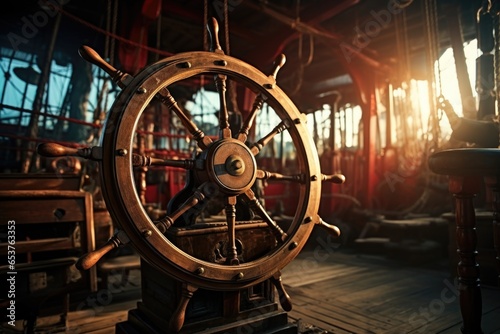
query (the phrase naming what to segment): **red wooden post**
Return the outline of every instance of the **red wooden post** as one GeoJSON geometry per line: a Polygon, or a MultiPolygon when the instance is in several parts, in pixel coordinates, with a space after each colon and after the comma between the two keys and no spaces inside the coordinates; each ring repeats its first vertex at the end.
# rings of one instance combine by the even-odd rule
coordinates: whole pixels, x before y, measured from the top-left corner
{"type": "Polygon", "coordinates": [[[450,176],[449,181],[449,191],[452,193],[455,200],[455,211],[456,233],[457,250],[459,258],[458,269],[460,300],[460,307],[463,320],[462,334],[475,333],[482,333],[481,326],[482,304],[482,299],[480,287],[479,266],[475,259],[477,252],[477,240],[475,228],[475,215],[473,199],[480,190],[481,178],[476,176],[450,176]]]}
{"type": "Polygon", "coordinates": [[[485,182],[493,194],[493,200],[492,204],[493,214],[493,227],[494,247],[497,253],[496,258],[498,278],[497,282],[500,287],[500,177],[486,177],[485,182]]]}

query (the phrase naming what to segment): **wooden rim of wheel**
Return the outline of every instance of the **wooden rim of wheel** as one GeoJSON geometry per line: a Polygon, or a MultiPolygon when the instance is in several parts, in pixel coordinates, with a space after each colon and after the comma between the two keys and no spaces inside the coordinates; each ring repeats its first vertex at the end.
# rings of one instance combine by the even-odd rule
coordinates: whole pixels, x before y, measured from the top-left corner
{"type": "MultiPolygon", "coordinates": [[[[296,257],[305,244],[317,219],[321,190],[321,172],[316,148],[307,129],[305,119],[290,99],[276,84],[274,77],[265,75],[254,67],[238,59],[219,53],[199,51],[179,54],[150,65],[136,75],[118,96],[110,110],[102,136],[103,158],[101,163],[103,191],[108,208],[113,219],[128,236],[132,245],[147,262],[169,275],[181,281],[190,283],[198,287],[215,290],[237,290],[263,281],[285,266],[296,257]],[[146,106],[170,86],[186,79],[205,74],[226,76],[262,96],[285,124],[295,146],[300,177],[297,209],[292,222],[284,237],[271,252],[256,260],[231,265],[207,262],[190,255],[175,246],[155,225],[140,202],[133,176],[132,154],[138,122],[146,106]]],[[[249,155],[245,143],[233,138],[221,137],[205,147],[201,144],[205,159],[211,161],[201,172],[206,174],[207,178],[229,197],[245,195],[249,187],[255,180],[255,172],[258,167],[249,155]],[[221,178],[214,171],[213,162],[224,159],[227,168],[235,168],[232,175],[221,178]],[[234,154],[218,156],[218,148],[233,148],[234,154]],[[232,182],[240,176],[243,180],[233,188],[232,182]]]]}

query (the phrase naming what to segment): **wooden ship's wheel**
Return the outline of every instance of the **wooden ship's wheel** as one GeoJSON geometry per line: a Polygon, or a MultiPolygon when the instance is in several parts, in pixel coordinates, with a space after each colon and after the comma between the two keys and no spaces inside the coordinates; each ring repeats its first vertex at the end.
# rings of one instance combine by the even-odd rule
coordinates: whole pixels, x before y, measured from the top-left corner
{"type": "MultiPolygon", "coordinates": [[[[83,46],[80,50],[81,57],[105,70],[122,89],[110,111],[102,134],[100,146],[82,149],[67,148],[53,143],[39,144],[38,153],[45,156],[74,155],[100,161],[101,180],[107,208],[119,228],[114,236],[104,246],[81,258],[77,265],[84,270],[94,266],[101,257],[112,249],[129,243],[135,248],[150,270],[181,283],[175,298],[176,308],[171,313],[169,328],[171,332],[179,332],[183,327],[189,302],[198,289],[221,292],[238,292],[269,281],[277,288],[282,308],[286,311],[291,310],[291,304],[281,282],[280,270],[297,256],[305,244],[315,224],[325,227],[336,237],[340,232],[337,228],[324,222],[318,215],[322,181],[341,183],[345,180],[342,175],[325,175],[321,173],[317,151],[306,126],[305,117],[276,84],[276,75],[285,62],[283,55],[277,59],[272,73],[267,75],[243,61],[224,54],[217,39],[217,23],[214,19],[211,31],[213,52],[185,52],[166,58],[146,67],[133,77],[114,68],[89,47],[83,46]],[[197,146],[190,159],[162,159],[137,153],[136,138],[139,120],[145,109],[154,100],[159,100],[177,115],[197,146]],[[199,80],[200,76],[213,76],[220,99],[218,137],[209,136],[199,129],[177,102],[169,88],[190,80],[199,80]],[[137,190],[134,169],[152,166],[170,166],[186,169],[187,185],[171,199],[166,214],[158,219],[152,219],[145,209],[137,190]],[[278,180],[296,184],[298,200],[295,214],[285,223],[277,222],[268,212],[252,188],[259,179],[278,180]],[[288,132],[296,151],[296,173],[288,175],[262,169],[259,165],[258,154],[280,132],[288,132]],[[252,90],[256,95],[253,107],[237,132],[231,131],[226,100],[226,85],[227,79],[252,90]],[[257,126],[256,117],[264,102],[274,110],[280,121],[270,132],[254,143],[248,143],[250,129],[257,126]],[[196,219],[205,208],[220,204],[224,216],[220,221],[200,222],[196,219]]],[[[150,279],[143,273],[142,280],[150,279]]]]}

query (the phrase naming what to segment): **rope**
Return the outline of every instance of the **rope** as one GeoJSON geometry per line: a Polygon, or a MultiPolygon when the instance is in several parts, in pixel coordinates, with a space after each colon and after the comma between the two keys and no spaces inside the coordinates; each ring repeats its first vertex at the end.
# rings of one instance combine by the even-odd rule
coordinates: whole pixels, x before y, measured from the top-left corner
{"type": "MultiPolygon", "coordinates": [[[[302,58],[302,52],[303,38],[303,34],[301,31],[299,34],[298,45],[299,43],[298,50],[298,57],[300,61],[302,58]]],[[[296,3],[296,19],[297,23],[300,22],[300,0],[297,0],[296,3]]]]}
{"type": "MultiPolygon", "coordinates": [[[[106,13],[107,11],[106,26],[106,31],[110,31],[111,27],[111,1],[113,0],[108,0],[107,3],[107,8],[106,13]]],[[[105,42],[104,51],[104,55],[105,59],[109,59],[109,46],[110,40],[109,35],[106,35],[105,42]]]]}
{"type": "Polygon", "coordinates": [[[19,108],[3,104],[0,104],[0,108],[4,108],[28,113],[42,116],[47,117],[49,117],[64,121],[67,121],[78,124],[94,127],[96,128],[101,127],[101,125],[84,121],[78,119],[62,116],[60,116],[48,113],[47,112],[35,111],[23,108],[19,108]]]}
{"type": "MultiPolygon", "coordinates": [[[[23,141],[29,142],[42,143],[40,142],[47,143],[57,143],[65,146],[77,148],[83,147],[87,147],[87,145],[83,144],[79,144],[74,142],[56,141],[52,139],[44,138],[36,138],[24,136],[17,135],[13,134],[4,133],[0,136],[15,139],[19,139],[23,141]]],[[[12,150],[21,150],[30,152],[34,152],[37,150],[34,148],[21,148],[17,146],[12,150]]]]}
{"type": "MultiPolygon", "coordinates": [[[[493,14],[492,13],[493,18],[494,34],[494,65],[495,87],[495,92],[496,108],[495,112],[498,118],[500,114],[500,98],[499,94],[500,86],[500,23],[499,14],[498,10],[500,10],[498,2],[496,2],[495,10],[493,14]]],[[[491,8],[491,2],[487,1],[489,4],[488,10],[492,9],[491,8]]]]}
{"type": "MultiPolygon", "coordinates": [[[[429,78],[429,105],[431,113],[431,118],[433,119],[432,126],[428,131],[433,131],[432,139],[434,140],[435,147],[438,147],[439,137],[439,119],[438,110],[436,107],[436,89],[434,85],[436,82],[436,75],[434,67],[434,62],[437,58],[436,45],[436,30],[437,14],[435,0],[425,0],[424,3],[425,16],[427,27],[426,31],[428,43],[428,65],[430,73],[429,78]]],[[[441,94],[442,91],[438,92],[441,94]]],[[[439,80],[440,82],[440,75],[439,80]]]]}
{"type": "MultiPolygon", "coordinates": [[[[157,27],[156,28],[156,48],[159,49],[161,48],[162,32],[162,16],[158,14],[158,18],[156,20],[157,27]]],[[[159,55],[157,54],[156,53],[154,58],[156,62],[157,61],[159,60],[159,55]]],[[[160,2],[160,7],[161,7],[161,3],[160,2]]],[[[161,8],[160,9],[161,12],[161,8]]]]}
{"type": "Polygon", "coordinates": [[[483,0],[480,8],[477,13],[477,17],[476,20],[479,21],[480,19],[480,14],[483,13],[488,13],[492,9],[492,5],[491,0],[483,0]]]}
{"type": "MultiPolygon", "coordinates": [[[[301,89],[303,82],[304,69],[311,64],[314,57],[314,39],[313,34],[309,34],[309,52],[307,60],[304,63],[303,58],[303,33],[299,31],[298,46],[298,55],[299,64],[297,69],[294,74],[291,81],[291,85],[293,85],[290,89],[290,95],[294,95],[301,89]]],[[[296,15],[294,25],[298,26],[300,23],[300,0],[297,0],[295,9],[296,15]]]]}
{"type": "MultiPolygon", "coordinates": [[[[402,46],[404,38],[402,38],[403,29],[401,27],[401,22],[399,22],[403,19],[401,16],[397,16],[396,15],[394,29],[395,27],[396,46],[399,60],[403,59],[404,55],[403,46],[402,46]]],[[[402,62],[400,62],[402,61],[398,62],[398,70],[401,81],[406,80],[406,76],[402,73],[404,72],[404,68],[402,62]]]]}
{"type": "Polygon", "coordinates": [[[442,81],[441,74],[440,57],[438,57],[439,47],[439,39],[437,35],[438,30],[439,32],[438,23],[438,15],[437,4],[436,0],[432,0],[432,14],[431,18],[433,19],[433,35],[438,49],[435,53],[438,73],[437,72],[438,84],[438,96],[442,96],[442,81]]]}
{"type": "MultiPolygon", "coordinates": [[[[108,35],[112,37],[111,44],[112,44],[111,51],[114,49],[114,39],[131,45],[140,48],[147,50],[147,51],[159,54],[159,55],[170,56],[174,55],[173,53],[161,50],[144,45],[119,36],[114,33],[107,32],[106,30],[98,27],[84,20],[79,18],[72,14],[60,8],[58,10],[64,15],[71,19],[105,35],[108,35]]],[[[113,60],[110,60],[111,65],[113,60]]]]}
{"type": "Polygon", "coordinates": [[[207,28],[208,22],[208,0],[204,0],[204,11],[203,16],[204,14],[203,21],[203,49],[204,51],[208,51],[209,50],[208,39],[208,26],[207,28]]]}
{"type": "Polygon", "coordinates": [[[230,55],[229,37],[229,33],[228,14],[228,0],[224,0],[224,21],[225,37],[226,51],[226,55],[230,55]]]}
{"type": "MultiPolygon", "coordinates": [[[[110,36],[111,36],[115,35],[118,18],[118,0],[115,0],[114,5],[113,12],[113,16],[110,36]]],[[[111,38],[110,41],[110,56],[109,60],[111,65],[114,65],[115,47],[116,49],[115,42],[115,38],[111,38]]]]}
{"type": "Polygon", "coordinates": [[[409,82],[410,80],[411,75],[409,71],[412,67],[410,63],[410,54],[408,41],[409,41],[408,35],[407,18],[407,11],[405,10],[404,9],[401,16],[403,28],[403,36],[402,40],[403,44],[403,52],[406,66],[405,67],[405,80],[409,82]]]}

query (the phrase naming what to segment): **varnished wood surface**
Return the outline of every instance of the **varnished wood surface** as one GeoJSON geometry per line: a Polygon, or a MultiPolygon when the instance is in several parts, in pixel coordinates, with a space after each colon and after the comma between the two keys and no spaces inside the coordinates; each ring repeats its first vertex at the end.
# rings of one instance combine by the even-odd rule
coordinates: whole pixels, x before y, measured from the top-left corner
{"type": "MultiPolygon", "coordinates": [[[[336,248],[335,244],[322,243],[306,249],[289,265],[282,270],[282,277],[285,289],[291,298],[294,307],[289,313],[289,321],[298,322],[302,333],[342,333],[385,333],[389,334],[410,333],[434,333],[447,334],[460,333],[461,319],[455,281],[451,279],[447,260],[437,255],[436,260],[428,264],[419,266],[407,264],[399,260],[392,260],[385,256],[372,255],[357,252],[350,248],[336,248]]],[[[129,285],[119,288],[113,287],[114,281],[110,278],[111,301],[107,305],[91,308],[85,307],[71,313],[69,317],[69,333],[113,334],[115,322],[126,320],[128,310],[135,308],[140,296],[140,280],[139,271],[133,270],[131,274],[129,285]]],[[[483,286],[483,326],[484,334],[500,334],[500,288],[491,286],[483,286]]],[[[105,294],[101,292],[104,301],[105,294]]]]}

